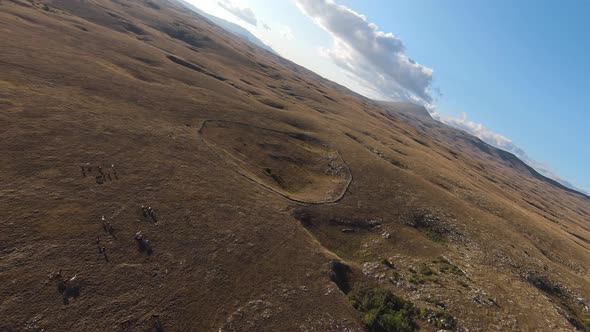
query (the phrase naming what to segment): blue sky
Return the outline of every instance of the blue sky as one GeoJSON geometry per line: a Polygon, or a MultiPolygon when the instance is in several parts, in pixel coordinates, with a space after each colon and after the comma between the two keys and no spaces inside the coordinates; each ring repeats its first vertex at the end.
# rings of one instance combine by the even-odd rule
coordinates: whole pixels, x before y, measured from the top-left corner
{"type": "Polygon", "coordinates": [[[590,15],[590,1],[511,1],[505,0],[483,1],[455,0],[451,1],[421,0],[392,1],[388,0],[339,0],[335,2],[324,0],[188,0],[204,11],[241,25],[252,32],[282,55],[326,77],[373,98],[411,100],[431,106],[436,117],[442,121],[469,131],[490,143],[515,153],[546,175],[565,179],[581,190],[590,191],[590,178],[587,174],[590,157],[588,127],[590,118],[584,91],[589,89],[590,62],[588,58],[590,39],[587,19],[590,15]],[[377,45],[373,54],[364,53],[367,45],[377,45]],[[376,80],[382,82],[378,85],[370,85],[376,80]],[[372,44],[363,44],[368,37],[372,44]]]}

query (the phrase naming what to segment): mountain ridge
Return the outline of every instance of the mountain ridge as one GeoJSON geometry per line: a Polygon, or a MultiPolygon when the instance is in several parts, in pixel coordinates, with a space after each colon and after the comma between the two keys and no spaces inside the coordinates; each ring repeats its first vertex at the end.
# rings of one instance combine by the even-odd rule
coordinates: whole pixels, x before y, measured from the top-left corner
{"type": "Polygon", "coordinates": [[[226,20],[207,13],[196,7],[196,6],[185,0],[175,0],[177,1],[188,9],[193,11],[202,16],[226,30],[240,37],[245,40],[254,44],[266,50],[276,54],[276,52],[269,46],[264,43],[258,38],[251,33],[251,32],[237,24],[230,22],[226,20]]]}
{"type": "MultiPolygon", "coordinates": [[[[581,196],[590,200],[590,196],[582,191],[562,183],[547,176],[542,174],[513,153],[498,147],[496,147],[478,138],[472,134],[466,131],[438,121],[440,123],[451,128],[465,132],[469,135],[480,141],[484,144],[501,152],[501,156],[500,157],[508,162],[514,163],[514,159],[518,159],[518,161],[524,165],[520,165],[527,169],[530,174],[549,183],[558,188],[581,196]]],[[[425,107],[415,104],[404,102],[392,102],[376,101],[377,104],[382,106],[385,110],[415,117],[423,121],[435,121],[425,107]]]]}

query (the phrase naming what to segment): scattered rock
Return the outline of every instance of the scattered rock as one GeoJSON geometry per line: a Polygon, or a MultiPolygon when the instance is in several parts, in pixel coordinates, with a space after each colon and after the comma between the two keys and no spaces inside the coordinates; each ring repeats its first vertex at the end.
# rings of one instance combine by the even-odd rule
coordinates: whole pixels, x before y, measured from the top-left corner
{"type": "Polygon", "coordinates": [[[364,275],[370,278],[377,280],[384,280],[386,277],[386,271],[384,266],[378,262],[364,262],[362,271],[364,275]]]}

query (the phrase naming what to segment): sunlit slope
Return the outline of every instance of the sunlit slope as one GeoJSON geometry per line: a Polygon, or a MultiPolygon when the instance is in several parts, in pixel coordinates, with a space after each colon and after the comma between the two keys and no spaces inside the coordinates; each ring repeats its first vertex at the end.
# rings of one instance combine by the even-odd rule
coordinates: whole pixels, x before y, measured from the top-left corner
{"type": "Polygon", "coordinates": [[[230,35],[173,1],[52,0],[48,1],[2,0],[0,7],[1,50],[0,55],[0,148],[3,158],[0,173],[0,330],[62,331],[155,330],[159,323],[167,331],[219,331],[248,330],[289,331],[364,330],[369,323],[355,299],[376,294],[395,294],[414,307],[399,319],[423,330],[567,330],[588,328],[590,241],[590,200],[540,178],[513,156],[426,117],[413,115],[410,105],[379,105],[290,62],[230,35]],[[76,294],[60,292],[58,280],[75,276],[76,294]],[[152,246],[151,256],[133,239],[139,231],[152,246]],[[154,207],[158,222],[142,216],[141,205],[154,207]],[[110,235],[103,227],[101,217],[115,229],[110,235]]]}

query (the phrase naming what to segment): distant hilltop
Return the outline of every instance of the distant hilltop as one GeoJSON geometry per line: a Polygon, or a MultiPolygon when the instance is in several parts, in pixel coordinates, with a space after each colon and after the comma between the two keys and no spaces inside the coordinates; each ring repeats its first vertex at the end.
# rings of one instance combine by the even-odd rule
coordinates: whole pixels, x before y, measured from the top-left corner
{"type": "Polygon", "coordinates": [[[422,106],[406,102],[377,101],[375,101],[378,105],[388,112],[392,112],[399,113],[412,116],[416,116],[421,118],[425,118],[432,119],[431,115],[424,106],[422,106]]]}
{"type": "Polygon", "coordinates": [[[204,17],[213,23],[219,26],[225,30],[241,38],[242,39],[254,44],[274,54],[277,54],[271,47],[267,45],[246,29],[237,24],[228,21],[218,17],[209,14],[201,10],[195,6],[188,2],[184,0],[178,0],[180,3],[189,9],[204,17]]]}

